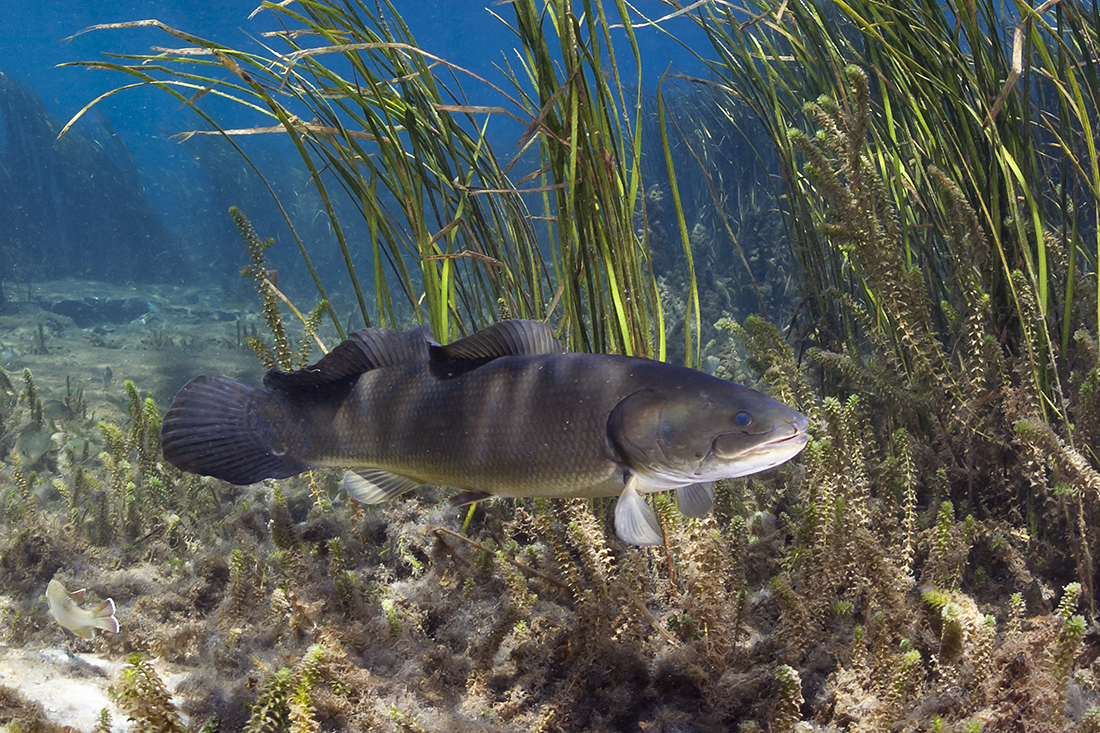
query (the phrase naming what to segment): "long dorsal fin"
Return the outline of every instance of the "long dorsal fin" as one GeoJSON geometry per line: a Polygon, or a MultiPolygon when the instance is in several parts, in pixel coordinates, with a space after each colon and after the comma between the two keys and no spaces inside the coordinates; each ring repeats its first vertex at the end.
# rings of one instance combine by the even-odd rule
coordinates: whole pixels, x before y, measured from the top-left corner
{"type": "Polygon", "coordinates": [[[408,332],[403,332],[375,327],[363,329],[354,333],[315,364],[298,371],[289,373],[274,369],[265,374],[264,384],[269,390],[289,392],[314,391],[341,385],[371,369],[427,359],[431,334],[430,327],[426,324],[408,332]]]}
{"type": "Polygon", "coordinates": [[[559,354],[563,352],[562,347],[554,335],[552,327],[542,321],[524,320],[508,320],[492,324],[466,337],[445,346],[432,345],[431,350],[432,359],[441,358],[449,360],[484,360],[513,355],[559,354]]]}

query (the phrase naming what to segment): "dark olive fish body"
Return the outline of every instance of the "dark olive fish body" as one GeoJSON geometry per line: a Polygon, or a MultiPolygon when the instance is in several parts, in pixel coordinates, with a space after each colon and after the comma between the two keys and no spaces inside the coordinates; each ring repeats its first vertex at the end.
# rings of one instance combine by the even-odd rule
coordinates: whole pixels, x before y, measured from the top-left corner
{"type": "Polygon", "coordinates": [[[355,468],[344,480],[350,495],[369,503],[388,500],[420,484],[440,484],[463,490],[460,502],[496,496],[582,497],[620,495],[615,526],[625,540],[641,544],[660,541],[658,525],[638,493],[679,488],[682,510],[695,516],[708,510],[714,493],[706,482],[760,471],[789,459],[806,444],[805,417],[751,389],[675,365],[632,357],[562,353],[549,328],[538,322],[508,320],[445,347],[434,343],[425,327],[409,333],[375,329],[361,330],[314,366],[295,373],[269,372],[261,391],[218,376],[198,377],[183,388],[165,418],[162,440],[166,457],[179,468],[239,483],[289,476],[319,465],[355,468]]]}
{"type": "Polygon", "coordinates": [[[378,467],[429,483],[508,496],[583,495],[615,495],[621,490],[622,480],[607,434],[607,417],[621,398],[644,386],[644,380],[629,372],[631,361],[604,356],[555,354],[500,357],[449,379],[433,376],[427,362],[365,373],[329,425],[317,425],[309,432],[314,436],[307,462],[319,464],[378,467]]]}

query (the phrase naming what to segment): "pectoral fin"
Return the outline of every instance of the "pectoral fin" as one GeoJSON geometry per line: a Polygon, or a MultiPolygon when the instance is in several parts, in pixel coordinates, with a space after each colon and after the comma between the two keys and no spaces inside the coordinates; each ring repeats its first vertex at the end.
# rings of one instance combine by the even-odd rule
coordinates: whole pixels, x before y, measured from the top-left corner
{"type": "Polygon", "coordinates": [[[653,511],[637,491],[635,478],[631,476],[627,481],[615,507],[615,527],[617,535],[625,542],[636,545],[660,545],[664,540],[660,524],[653,511]]]}
{"type": "Polygon", "coordinates": [[[400,475],[376,469],[370,469],[359,474],[349,471],[344,475],[344,487],[348,494],[361,504],[377,504],[389,501],[421,485],[419,482],[400,475]]]}
{"type": "Polygon", "coordinates": [[[677,491],[677,500],[680,511],[685,517],[696,518],[705,516],[714,505],[714,486],[712,482],[704,482],[681,487],[677,491]]]}

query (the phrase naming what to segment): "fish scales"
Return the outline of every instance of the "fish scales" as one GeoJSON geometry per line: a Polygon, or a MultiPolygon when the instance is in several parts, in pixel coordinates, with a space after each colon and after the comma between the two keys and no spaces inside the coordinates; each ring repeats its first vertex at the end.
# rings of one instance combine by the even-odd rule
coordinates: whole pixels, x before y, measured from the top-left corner
{"type": "Polygon", "coordinates": [[[311,367],[293,373],[268,372],[262,391],[217,375],[198,376],[181,389],[163,421],[162,444],[166,459],[181,469],[244,484],[267,478],[284,478],[318,466],[347,466],[344,482],[348,494],[364,504],[388,501],[422,484],[446,485],[462,491],[452,502],[463,503],[493,496],[582,497],[618,495],[614,525],[621,539],[638,545],[662,542],[661,525],[641,494],[675,489],[681,511],[688,516],[703,516],[713,504],[713,481],[758,472],[787,461],[806,445],[808,422],[804,416],[754,390],[680,366],[626,356],[563,353],[549,326],[538,321],[499,322],[445,347],[436,343],[425,326],[407,333],[375,328],[360,330],[311,367]]]}
{"type": "Polygon", "coordinates": [[[621,459],[607,435],[607,416],[623,397],[648,385],[637,360],[598,355],[502,356],[464,374],[442,379],[431,374],[426,363],[401,370],[388,369],[365,373],[330,423],[319,422],[306,430],[314,445],[308,459],[315,464],[382,468],[430,483],[513,496],[571,495],[590,489],[589,495],[616,495],[621,489],[621,459]]]}

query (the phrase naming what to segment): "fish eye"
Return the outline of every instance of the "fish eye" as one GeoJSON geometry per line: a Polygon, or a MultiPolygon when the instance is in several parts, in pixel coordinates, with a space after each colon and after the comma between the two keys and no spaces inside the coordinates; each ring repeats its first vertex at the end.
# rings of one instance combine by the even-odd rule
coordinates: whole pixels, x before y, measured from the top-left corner
{"type": "Polygon", "coordinates": [[[748,426],[752,420],[750,413],[746,411],[741,411],[735,414],[734,419],[735,424],[742,427],[748,426]]]}

